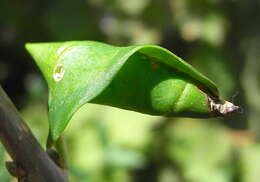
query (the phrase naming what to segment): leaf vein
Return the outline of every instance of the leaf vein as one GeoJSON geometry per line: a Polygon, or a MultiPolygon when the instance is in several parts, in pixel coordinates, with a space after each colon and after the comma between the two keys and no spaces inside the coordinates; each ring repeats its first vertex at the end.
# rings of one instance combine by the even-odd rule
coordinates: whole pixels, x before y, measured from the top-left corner
{"type": "Polygon", "coordinates": [[[174,109],[177,108],[180,102],[185,95],[187,89],[189,84],[187,83],[186,82],[181,92],[181,94],[180,94],[172,108],[174,109]]]}

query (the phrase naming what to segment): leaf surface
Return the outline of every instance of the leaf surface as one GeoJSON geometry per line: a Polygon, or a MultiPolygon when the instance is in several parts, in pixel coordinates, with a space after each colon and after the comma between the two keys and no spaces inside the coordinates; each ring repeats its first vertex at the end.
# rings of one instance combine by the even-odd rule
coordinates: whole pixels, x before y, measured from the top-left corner
{"type": "Polygon", "coordinates": [[[153,45],[144,45],[124,47],[117,47],[98,42],[90,41],[71,41],[69,42],[47,43],[27,43],[26,48],[33,57],[41,70],[48,84],[49,90],[49,109],[50,137],[52,141],[56,141],[67,125],[73,114],[84,104],[88,102],[103,104],[136,111],[153,115],[187,116],[194,117],[208,117],[210,114],[207,95],[209,94],[218,99],[218,89],[214,83],[187,63],[169,51],[161,47],[153,45]]]}

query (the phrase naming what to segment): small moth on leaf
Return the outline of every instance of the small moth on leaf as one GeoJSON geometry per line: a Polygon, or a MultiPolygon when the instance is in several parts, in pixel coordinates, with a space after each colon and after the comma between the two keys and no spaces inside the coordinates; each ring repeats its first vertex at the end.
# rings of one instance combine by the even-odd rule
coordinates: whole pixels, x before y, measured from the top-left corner
{"type": "Polygon", "coordinates": [[[219,96],[218,89],[214,83],[187,63],[169,51],[161,47],[153,45],[145,45],[122,47],[118,47],[94,41],[70,41],[68,42],[46,43],[27,43],[26,48],[33,57],[43,74],[47,82],[49,89],[49,115],[50,129],[49,140],[51,144],[57,140],[67,125],[73,114],[84,104],[88,102],[106,105],[153,115],[160,115],[172,117],[178,116],[183,117],[197,117],[201,118],[223,116],[237,111],[239,107],[227,101],[222,100],[219,96]]]}

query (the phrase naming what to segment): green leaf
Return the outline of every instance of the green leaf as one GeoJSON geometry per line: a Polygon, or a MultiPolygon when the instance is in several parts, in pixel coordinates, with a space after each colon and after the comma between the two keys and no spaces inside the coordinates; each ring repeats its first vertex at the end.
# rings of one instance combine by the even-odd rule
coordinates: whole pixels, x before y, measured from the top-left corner
{"type": "Polygon", "coordinates": [[[93,41],[71,41],[69,42],[47,43],[29,43],[25,45],[27,49],[33,57],[41,70],[48,84],[49,90],[49,111],[50,133],[49,137],[52,142],[57,140],[72,116],[83,104],[89,102],[107,105],[153,115],[179,116],[190,117],[208,117],[228,113],[231,106],[229,102],[220,102],[217,88],[213,82],[193,68],[193,67],[169,51],[161,47],[152,45],[144,45],[124,47],[117,47],[93,41]]]}

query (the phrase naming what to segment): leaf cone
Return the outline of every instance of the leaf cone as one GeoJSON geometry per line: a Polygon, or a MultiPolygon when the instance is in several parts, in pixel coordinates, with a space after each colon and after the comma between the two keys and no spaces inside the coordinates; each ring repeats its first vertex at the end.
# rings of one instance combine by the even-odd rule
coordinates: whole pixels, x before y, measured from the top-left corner
{"type": "Polygon", "coordinates": [[[71,41],[69,42],[47,43],[27,43],[26,48],[35,60],[43,74],[48,84],[49,90],[49,99],[48,103],[49,107],[50,137],[51,143],[59,138],[60,134],[64,130],[72,116],[83,104],[90,102],[108,105],[154,115],[180,116],[197,117],[208,117],[212,114],[208,105],[208,95],[218,98],[218,90],[214,83],[196,70],[190,65],[169,51],[158,46],[151,45],[147,45],[123,47],[117,47],[93,41],[71,41]]]}

